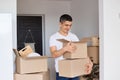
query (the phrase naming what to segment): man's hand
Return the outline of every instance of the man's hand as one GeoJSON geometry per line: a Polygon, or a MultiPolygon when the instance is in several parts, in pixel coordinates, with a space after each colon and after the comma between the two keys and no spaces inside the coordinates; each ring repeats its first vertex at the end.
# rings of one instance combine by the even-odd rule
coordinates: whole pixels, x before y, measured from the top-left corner
{"type": "Polygon", "coordinates": [[[69,43],[68,42],[66,46],[64,46],[64,47],[65,52],[70,52],[71,53],[75,51],[76,49],[76,47],[74,43],[70,42],[69,43]]]}
{"type": "Polygon", "coordinates": [[[90,74],[92,70],[93,64],[89,58],[89,62],[85,65],[86,69],[85,70],[86,74],[90,74]]]}

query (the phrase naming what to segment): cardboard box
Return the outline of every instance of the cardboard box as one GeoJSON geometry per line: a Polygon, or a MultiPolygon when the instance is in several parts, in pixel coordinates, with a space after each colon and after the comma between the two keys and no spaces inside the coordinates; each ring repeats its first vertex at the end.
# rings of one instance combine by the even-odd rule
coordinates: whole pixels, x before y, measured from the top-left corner
{"type": "Polygon", "coordinates": [[[92,42],[99,42],[99,37],[98,36],[95,36],[91,37],[92,42]]]}
{"type": "Polygon", "coordinates": [[[17,57],[16,62],[16,68],[17,72],[21,74],[25,73],[29,73],[42,72],[47,71],[48,68],[47,65],[48,67],[47,62],[47,57],[42,57],[44,56],[40,57],[35,57],[25,58],[17,57]]]}
{"type": "Polygon", "coordinates": [[[16,55],[16,72],[21,74],[28,73],[33,73],[40,72],[44,72],[48,70],[47,57],[45,56],[35,57],[31,57],[21,58],[23,57],[19,56],[18,51],[14,49],[14,51],[16,55]]]}
{"type": "Polygon", "coordinates": [[[65,77],[69,77],[70,78],[80,76],[86,74],[86,64],[89,63],[89,58],[83,58],[79,59],[73,59],[71,60],[67,59],[59,61],[58,66],[59,64],[59,75],[65,77]]]}
{"type": "Polygon", "coordinates": [[[98,64],[99,64],[99,47],[95,46],[88,46],[88,55],[93,62],[93,63],[98,64]]]}
{"type": "Polygon", "coordinates": [[[17,52],[19,53],[21,57],[27,57],[28,54],[33,53],[33,51],[31,47],[29,46],[31,45],[28,45],[26,46],[22,49],[17,52]]]}
{"type": "Polygon", "coordinates": [[[24,43],[25,46],[28,46],[29,45],[32,49],[33,52],[35,52],[35,43],[34,42],[32,43],[24,43]]]}
{"type": "Polygon", "coordinates": [[[80,42],[87,42],[91,41],[91,37],[85,37],[81,39],[80,42]]]}
{"type": "Polygon", "coordinates": [[[37,73],[27,74],[19,74],[15,73],[14,76],[14,80],[50,80],[48,71],[46,72],[37,73]]]}
{"type": "MultiPolygon", "coordinates": [[[[81,58],[87,58],[87,43],[85,42],[71,42],[75,44],[74,45],[76,46],[76,49],[73,53],[67,52],[64,53],[63,57],[68,59],[81,58]]],[[[69,41],[68,41],[64,39],[59,39],[58,41],[62,42],[63,44],[64,47],[69,41]]]]}
{"type": "Polygon", "coordinates": [[[97,36],[94,36],[90,37],[85,37],[80,40],[82,42],[87,42],[87,45],[90,46],[99,46],[99,37],[97,36]]]}

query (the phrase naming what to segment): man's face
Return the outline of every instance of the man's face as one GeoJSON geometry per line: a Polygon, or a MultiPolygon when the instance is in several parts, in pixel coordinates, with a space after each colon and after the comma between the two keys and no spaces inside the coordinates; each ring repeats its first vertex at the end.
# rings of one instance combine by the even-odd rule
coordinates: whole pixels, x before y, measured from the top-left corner
{"type": "Polygon", "coordinates": [[[61,23],[60,24],[60,31],[64,32],[65,33],[69,33],[67,32],[71,29],[72,23],[71,21],[65,21],[61,23]]]}

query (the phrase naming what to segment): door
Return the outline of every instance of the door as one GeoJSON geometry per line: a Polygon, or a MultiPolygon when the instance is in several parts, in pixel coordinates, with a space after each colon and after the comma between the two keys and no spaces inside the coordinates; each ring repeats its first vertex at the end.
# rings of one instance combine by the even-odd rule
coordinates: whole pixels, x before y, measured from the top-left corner
{"type": "Polygon", "coordinates": [[[37,16],[23,15],[18,15],[17,18],[17,47],[19,51],[21,49],[25,46],[24,43],[35,43],[34,48],[35,46],[35,52],[36,52],[42,55],[43,53],[43,44],[44,46],[43,39],[44,41],[43,36],[44,36],[43,33],[45,31],[41,31],[43,30],[43,21],[42,23],[43,19],[43,16],[37,16]]]}

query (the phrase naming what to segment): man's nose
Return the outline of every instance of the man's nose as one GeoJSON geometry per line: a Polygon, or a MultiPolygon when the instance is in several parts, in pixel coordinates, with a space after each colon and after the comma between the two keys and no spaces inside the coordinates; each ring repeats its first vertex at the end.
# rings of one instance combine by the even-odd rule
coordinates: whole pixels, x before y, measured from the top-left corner
{"type": "Polygon", "coordinates": [[[70,27],[72,26],[67,26],[68,29],[72,28],[70,27]]]}

